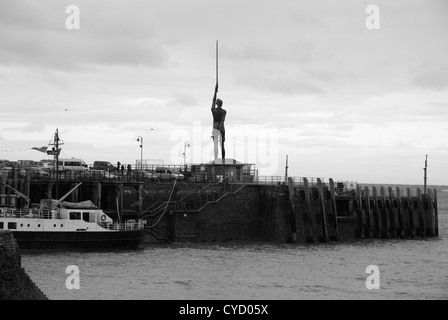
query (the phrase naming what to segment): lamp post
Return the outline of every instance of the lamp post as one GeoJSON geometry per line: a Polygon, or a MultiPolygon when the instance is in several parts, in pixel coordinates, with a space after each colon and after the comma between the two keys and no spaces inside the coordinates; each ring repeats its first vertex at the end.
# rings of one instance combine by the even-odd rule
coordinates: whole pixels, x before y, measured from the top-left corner
{"type": "Polygon", "coordinates": [[[184,157],[184,178],[186,181],[187,177],[187,173],[186,156],[186,148],[191,146],[190,145],[189,140],[185,141],[184,146],[183,159],[184,157]]]}
{"type": "MultiPolygon", "coordinates": [[[[137,141],[138,142],[140,142],[141,154],[140,165],[140,169],[143,170],[143,138],[142,136],[138,136],[137,141]]],[[[151,128],[148,130],[152,131],[156,129],[151,128]]]]}
{"type": "Polygon", "coordinates": [[[140,169],[143,170],[143,161],[142,163],[143,157],[143,139],[140,135],[139,137],[138,135],[137,142],[140,142],[141,156],[140,169]]]}
{"type": "Polygon", "coordinates": [[[424,170],[424,189],[423,194],[426,195],[427,187],[427,161],[428,155],[426,155],[425,166],[423,170],[424,170]]]}

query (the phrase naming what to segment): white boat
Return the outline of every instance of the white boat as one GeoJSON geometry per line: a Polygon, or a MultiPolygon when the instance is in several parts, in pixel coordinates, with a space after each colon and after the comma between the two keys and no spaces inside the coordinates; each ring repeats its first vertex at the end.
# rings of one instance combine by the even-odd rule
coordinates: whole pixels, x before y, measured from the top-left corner
{"type": "Polygon", "coordinates": [[[138,248],[143,240],[145,235],[144,220],[115,221],[89,200],[75,203],[63,201],[80,183],[60,200],[42,199],[38,208],[27,208],[21,209],[5,207],[0,208],[0,229],[11,230],[20,248],[27,249],[90,249],[113,248],[138,248]]]}

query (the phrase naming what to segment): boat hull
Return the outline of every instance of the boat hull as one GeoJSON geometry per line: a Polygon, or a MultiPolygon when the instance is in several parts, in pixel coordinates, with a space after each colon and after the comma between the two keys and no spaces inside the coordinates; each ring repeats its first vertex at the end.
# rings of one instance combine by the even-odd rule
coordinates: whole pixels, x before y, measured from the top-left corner
{"type": "Polygon", "coordinates": [[[112,231],[108,232],[94,231],[55,231],[49,232],[41,231],[37,232],[29,231],[12,231],[20,249],[136,249],[140,247],[146,233],[145,230],[127,230],[125,231],[112,231]]]}

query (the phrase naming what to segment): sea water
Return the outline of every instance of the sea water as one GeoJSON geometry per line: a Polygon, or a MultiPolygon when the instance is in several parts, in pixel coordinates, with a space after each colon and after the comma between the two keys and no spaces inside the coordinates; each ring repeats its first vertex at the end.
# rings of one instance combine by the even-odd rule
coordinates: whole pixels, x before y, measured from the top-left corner
{"type": "Polygon", "coordinates": [[[69,251],[45,252],[22,251],[22,265],[33,280],[49,299],[91,300],[95,299],[134,300],[151,299],[240,300],[352,299],[448,299],[448,192],[441,188],[438,193],[439,211],[439,237],[423,239],[371,239],[336,243],[300,244],[244,243],[240,242],[211,244],[175,244],[145,245],[142,249],[134,251],[80,252],[69,251]],[[73,266],[77,268],[79,273],[73,272],[73,266]],[[373,273],[369,266],[377,267],[373,273]],[[377,286],[372,289],[373,281],[377,286]]]}

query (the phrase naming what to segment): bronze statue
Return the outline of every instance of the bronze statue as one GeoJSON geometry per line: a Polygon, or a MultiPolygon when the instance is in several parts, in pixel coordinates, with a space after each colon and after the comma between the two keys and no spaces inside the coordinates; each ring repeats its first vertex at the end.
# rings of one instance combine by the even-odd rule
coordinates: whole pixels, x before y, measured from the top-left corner
{"type": "Polygon", "coordinates": [[[216,83],[211,110],[213,117],[213,126],[212,137],[214,141],[214,156],[215,162],[218,157],[218,142],[222,143],[221,144],[221,151],[223,162],[225,158],[225,149],[224,145],[225,139],[225,128],[224,123],[226,116],[226,110],[222,109],[223,100],[217,99],[218,83],[216,83]]]}

